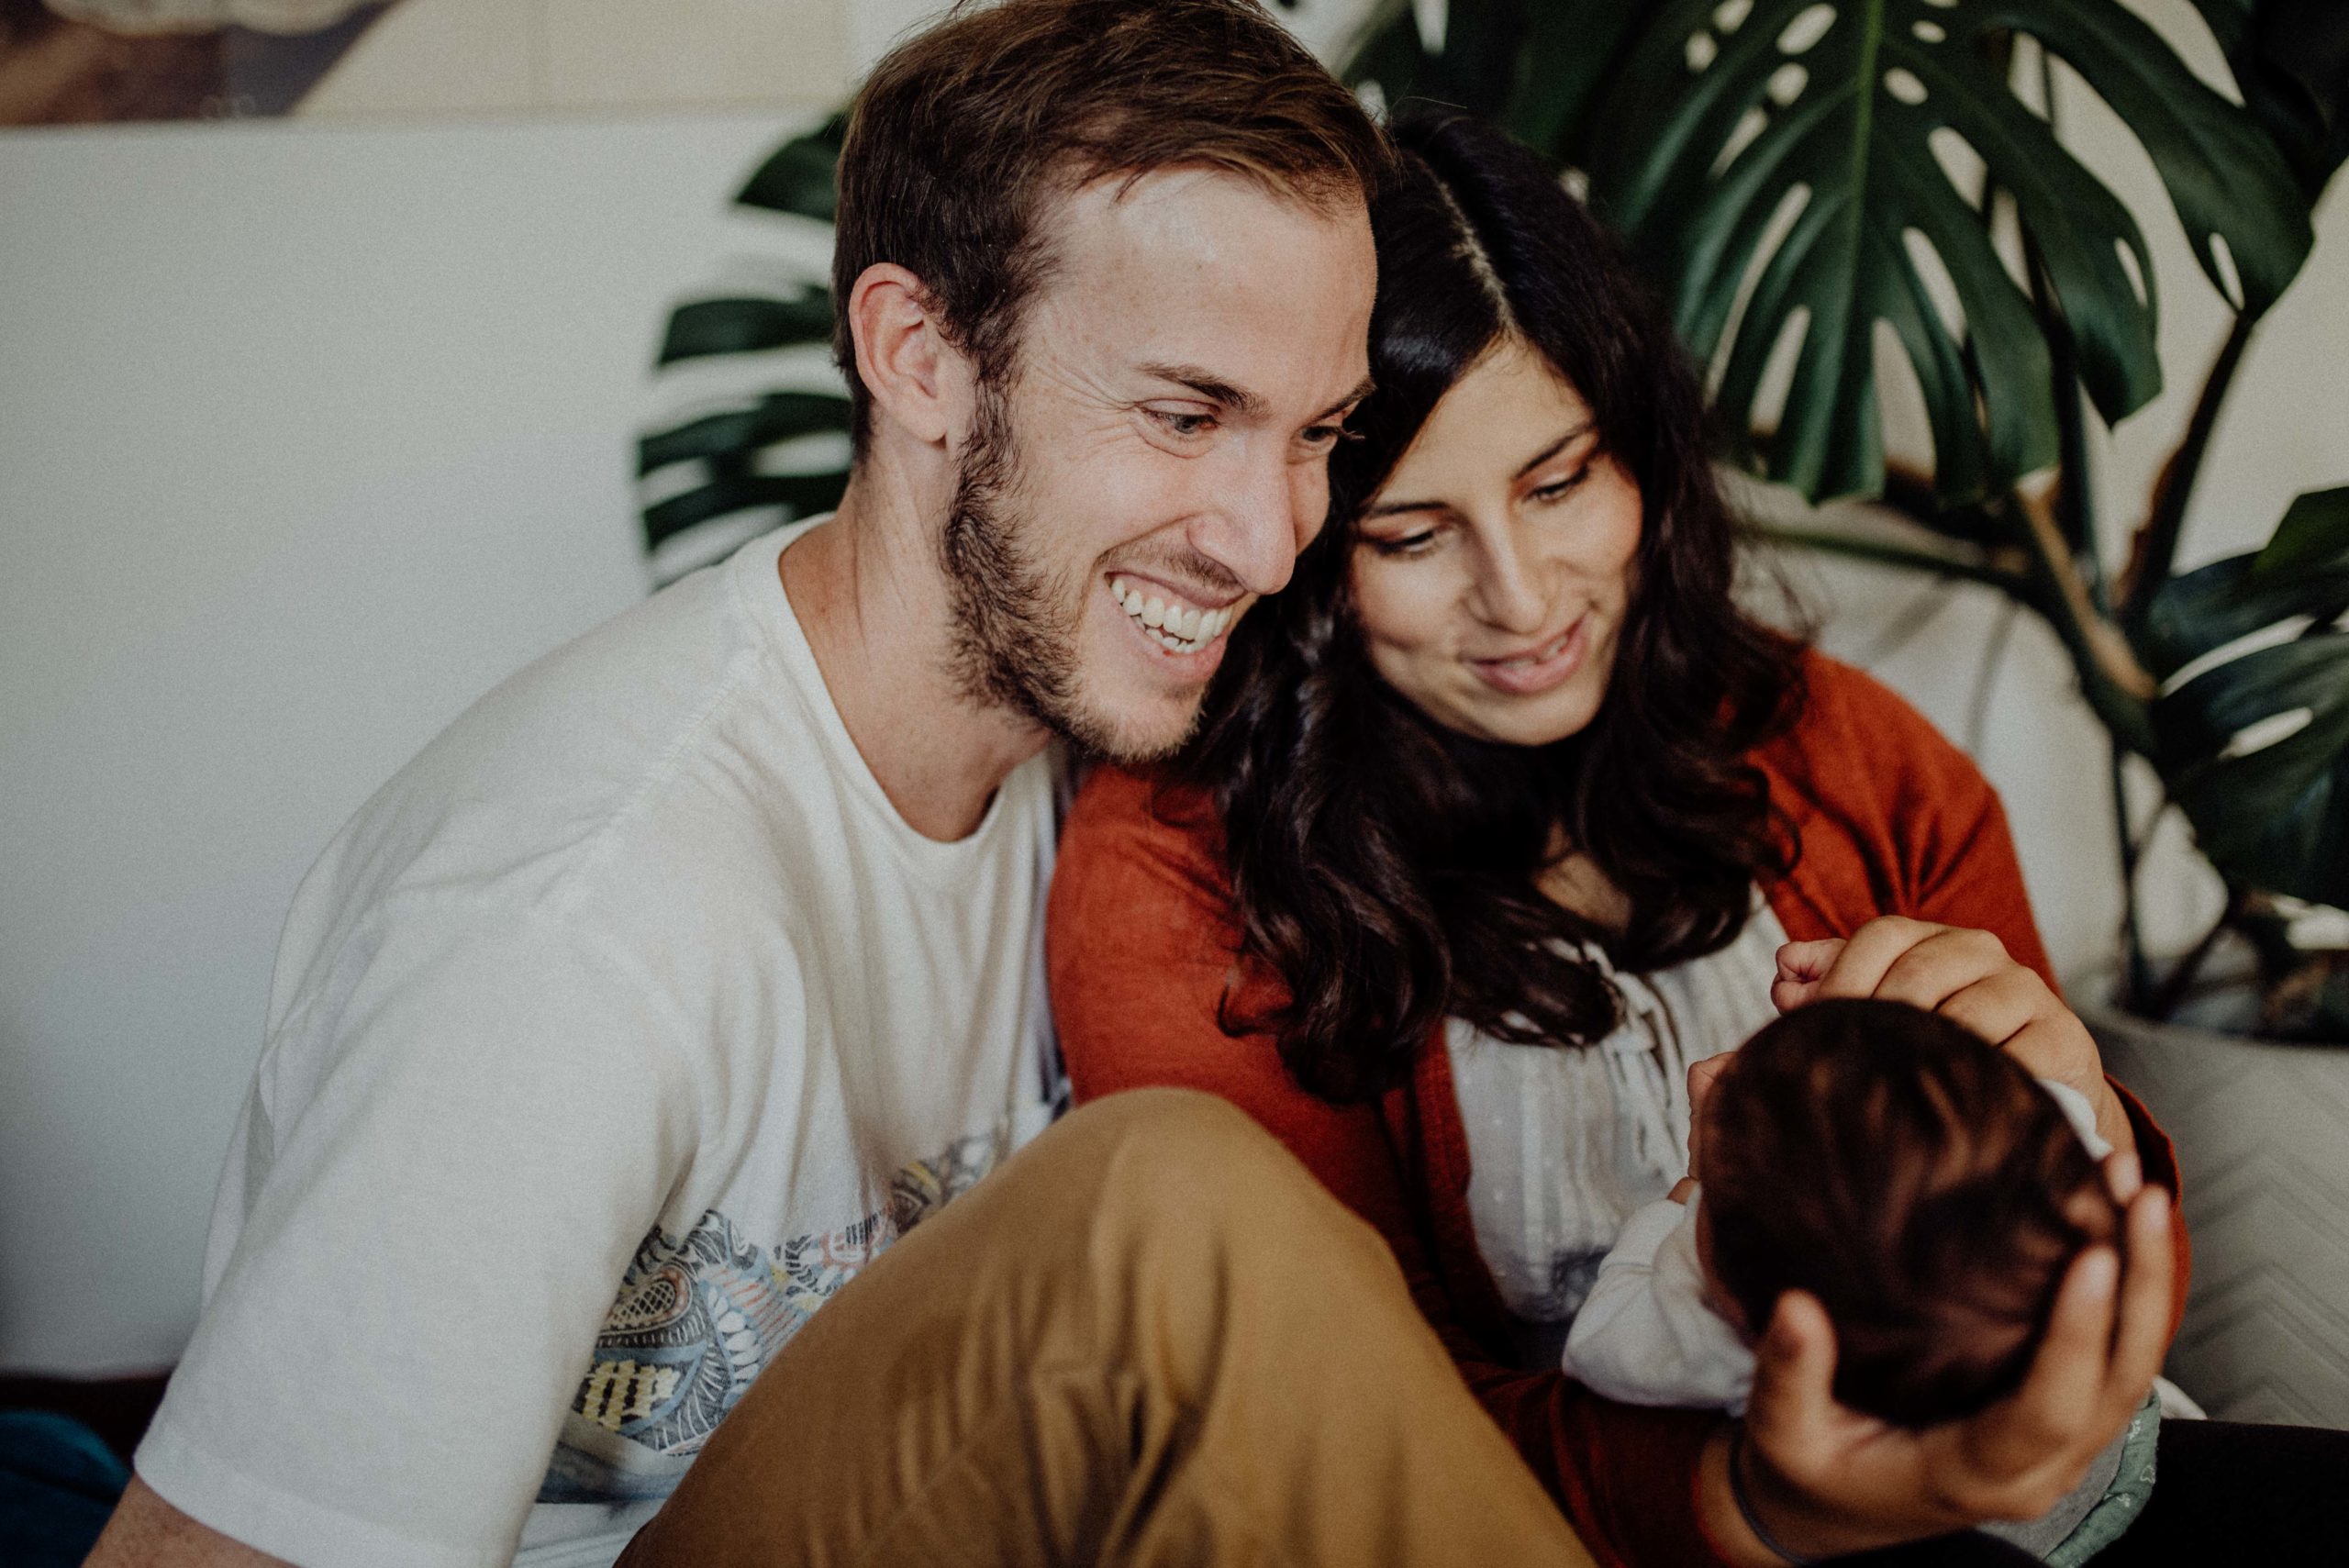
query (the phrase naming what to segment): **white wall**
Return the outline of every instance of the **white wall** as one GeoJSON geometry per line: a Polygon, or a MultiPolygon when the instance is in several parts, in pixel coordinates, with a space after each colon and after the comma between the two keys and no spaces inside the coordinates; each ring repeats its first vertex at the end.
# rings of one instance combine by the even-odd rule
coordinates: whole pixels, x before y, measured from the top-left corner
{"type": "Polygon", "coordinates": [[[727,195],[785,126],[765,117],[586,125],[536,122],[370,129],[261,125],[0,136],[0,1367],[95,1370],[160,1365],[175,1358],[190,1322],[212,1179],[254,1060],[277,928],[296,879],[340,822],[412,751],[495,680],[643,593],[628,462],[665,305],[744,238],[722,215],[727,195]]]}
{"type": "MultiPolygon", "coordinates": [[[[337,826],[418,744],[498,677],[640,595],[628,439],[648,401],[644,371],[667,303],[759,239],[724,201],[785,124],[780,117],[674,117],[593,125],[519,119],[416,128],[216,127],[0,135],[0,1367],[95,1372],[168,1363],[193,1319],[202,1232],[220,1152],[254,1060],[276,930],[295,880],[337,826]]],[[[2349,206],[2333,202],[2315,260],[2259,343],[2221,439],[2187,546],[2194,559],[2256,543],[2294,491],[2349,479],[2349,206]]],[[[1983,758],[2013,809],[2034,897],[2061,962],[2073,968],[2108,950],[2114,912],[2099,746],[2050,641],[2026,624],[1998,689],[1983,758]]],[[[2091,160],[2123,185],[2155,240],[2174,391],[2113,442],[2102,476],[2108,497],[2140,497],[2222,323],[2134,149],[2084,110],[2073,121],[2091,160]]],[[[1881,670],[1958,732],[1987,604],[1964,602],[1881,670]]],[[[1842,568],[1822,575],[1831,648],[1863,650],[1912,593],[1907,581],[1842,568]]],[[[852,71],[933,6],[925,0],[844,0],[852,71]]],[[[1308,0],[1300,30],[1331,39],[1363,0],[1308,0]]],[[[2163,930],[2182,931],[2197,884],[2162,873],[2163,930]]],[[[2183,39],[2199,38],[2188,0],[2143,0],[2183,39]]]]}

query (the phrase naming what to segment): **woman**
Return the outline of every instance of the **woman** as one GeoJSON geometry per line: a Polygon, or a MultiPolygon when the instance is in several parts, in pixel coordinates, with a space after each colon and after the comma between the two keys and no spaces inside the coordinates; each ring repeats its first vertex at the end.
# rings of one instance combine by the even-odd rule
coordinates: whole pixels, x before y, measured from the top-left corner
{"type": "MultiPolygon", "coordinates": [[[[2150,1384],[2182,1296],[2184,1239],[2166,1227],[2176,1173],[2165,1140],[2102,1075],[2091,1040],[2054,995],[1998,803],[1973,766],[1887,691],[1749,620],[1731,601],[1732,531],[1702,453],[1700,396],[1664,324],[1583,213],[1520,148],[1460,117],[1397,126],[1404,172],[1375,211],[1382,267],[1371,395],[1331,465],[1332,522],[1287,591],[1241,623],[1195,746],[1165,777],[1108,770],[1090,781],[1065,830],[1050,926],[1052,982],[1064,1052],[1080,1098],[1154,1083],[1206,1088],[1247,1108],[1386,1237],[1465,1377],[1601,1556],[1637,1564],[1806,1560],[2046,1511],[2119,1434],[2150,1384]],[[2021,1393],[1973,1420],[1916,1436],[1887,1431],[1832,1405],[1832,1331],[1806,1297],[1781,1302],[1745,1419],[1611,1405],[1557,1373],[1554,1348],[1619,1221],[1685,1169],[1687,1063],[1731,1047],[1763,1019],[1780,942],[1850,937],[1821,989],[1934,1006],[2091,1096],[2131,1212],[2131,1264],[2092,1252],[2068,1280],[2045,1351],[2021,1393]]],[[[2155,1507],[2174,1511],[2226,1485],[2194,1435],[2165,1443],[2155,1507]]],[[[1996,1560],[2010,1547],[1959,1536],[1932,1551],[1996,1560]]],[[[2185,1537],[2140,1528],[2122,1545],[2185,1537]]]]}

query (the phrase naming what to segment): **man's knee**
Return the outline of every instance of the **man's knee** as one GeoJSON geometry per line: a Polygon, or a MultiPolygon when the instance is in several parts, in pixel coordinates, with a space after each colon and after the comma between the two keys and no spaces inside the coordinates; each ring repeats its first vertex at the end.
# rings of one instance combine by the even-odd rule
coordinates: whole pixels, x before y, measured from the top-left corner
{"type": "Polygon", "coordinates": [[[1106,1195],[1129,1195],[1141,1202],[1165,1202],[1195,1216],[1230,1203],[1246,1204],[1284,1189],[1320,1191],[1313,1175],[1253,1118],[1226,1100],[1199,1090],[1152,1088],[1119,1093],[1088,1104],[1065,1118],[1062,1129],[1101,1166],[1106,1195]]]}
{"type": "Polygon", "coordinates": [[[1065,1118],[1097,1164],[1097,1204],[1105,1215],[1142,1231],[1192,1238],[1214,1237],[1224,1250],[1276,1251],[1291,1263],[1317,1264],[1347,1257],[1380,1269],[1393,1266],[1383,1240],[1341,1205],[1301,1162],[1249,1115],[1219,1097],[1197,1091],[1161,1088],[1120,1093],[1092,1103],[1065,1118]]]}

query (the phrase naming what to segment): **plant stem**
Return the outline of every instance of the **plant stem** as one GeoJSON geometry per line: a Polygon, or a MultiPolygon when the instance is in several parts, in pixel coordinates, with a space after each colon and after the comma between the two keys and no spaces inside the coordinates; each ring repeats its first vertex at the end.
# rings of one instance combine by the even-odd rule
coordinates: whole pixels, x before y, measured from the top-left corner
{"type": "Polygon", "coordinates": [[[2000,606],[1976,675],[1976,685],[1969,702],[1964,745],[1966,751],[1978,758],[1987,741],[1987,729],[1992,694],[2021,606],[2010,597],[2000,606]]]}
{"type": "Polygon", "coordinates": [[[2015,595],[2028,595],[2032,587],[2020,574],[1953,554],[1948,556],[1831,530],[1771,523],[1754,525],[1754,537],[1772,542],[1798,545],[1820,552],[1981,584],[2015,595]]]}
{"type": "Polygon", "coordinates": [[[2239,313],[2202,388],[2187,430],[2158,480],[2152,509],[2135,541],[2125,577],[2121,604],[2121,621],[2125,632],[2133,638],[2143,627],[2153,598],[2169,576],[2186,515],[2221,412],[2258,320],[2254,316],[2239,313]]]}
{"type": "Polygon", "coordinates": [[[2121,936],[2124,966],[2119,1004],[2125,1011],[2139,1012],[2153,992],[2150,966],[2143,946],[2137,903],[2137,871],[2139,862],[2131,826],[2124,768],[2125,754],[2116,737],[2109,751],[2109,772],[2116,824],[2116,843],[2120,851],[2122,893],[2121,936]]]}
{"type": "Polygon", "coordinates": [[[2155,992],[2147,998],[2143,1016],[2161,1022],[2167,1022],[2181,1005],[2221,934],[2232,927],[2243,912],[2245,895],[2239,890],[2231,888],[2223,911],[2199,940],[2179,959],[2155,992]]]}

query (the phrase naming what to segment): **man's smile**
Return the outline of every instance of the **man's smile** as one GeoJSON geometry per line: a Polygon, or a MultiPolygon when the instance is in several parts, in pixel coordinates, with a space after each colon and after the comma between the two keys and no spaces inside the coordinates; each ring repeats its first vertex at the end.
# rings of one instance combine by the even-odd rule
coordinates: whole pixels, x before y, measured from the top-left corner
{"type": "Polygon", "coordinates": [[[1163,584],[1119,575],[1109,581],[1112,595],[1142,633],[1171,652],[1188,655],[1203,651],[1234,624],[1251,601],[1246,595],[1219,607],[1203,608],[1163,584]]]}

